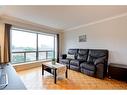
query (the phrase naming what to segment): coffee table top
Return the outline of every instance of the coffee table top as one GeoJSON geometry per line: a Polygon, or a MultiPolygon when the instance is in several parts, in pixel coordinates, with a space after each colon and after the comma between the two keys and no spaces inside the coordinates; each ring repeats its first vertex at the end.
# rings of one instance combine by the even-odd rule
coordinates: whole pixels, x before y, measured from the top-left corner
{"type": "Polygon", "coordinates": [[[47,62],[45,63],[41,63],[44,65],[51,68],[57,69],[58,68],[65,67],[67,66],[59,63],[52,64],[52,62],[47,62]]]}

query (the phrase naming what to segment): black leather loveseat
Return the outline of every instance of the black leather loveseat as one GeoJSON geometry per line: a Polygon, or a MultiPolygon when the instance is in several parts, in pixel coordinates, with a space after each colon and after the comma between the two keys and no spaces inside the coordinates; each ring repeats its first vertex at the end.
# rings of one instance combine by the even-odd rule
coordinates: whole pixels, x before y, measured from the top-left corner
{"type": "Polygon", "coordinates": [[[96,77],[103,79],[107,73],[107,69],[108,55],[108,50],[100,49],[69,49],[68,52],[68,54],[72,55],[74,57],[69,58],[68,59],[67,54],[62,54],[60,58],[60,62],[61,64],[65,64],[67,65],[69,69],[73,69],[74,70],[79,71],[88,75],[96,77]]]}

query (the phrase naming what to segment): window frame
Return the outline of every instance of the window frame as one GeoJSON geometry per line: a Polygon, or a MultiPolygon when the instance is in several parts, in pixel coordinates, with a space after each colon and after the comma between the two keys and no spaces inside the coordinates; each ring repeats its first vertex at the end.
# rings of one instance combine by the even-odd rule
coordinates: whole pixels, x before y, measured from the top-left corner
{"type": "MultiPolygon", "coordinates": [[[[57,44],[55,41],[55,39],[57,39],[56,35],[58,34],[48,33],[43,32],[41,33],[37,31],[29,30],[18,28],[12,27],[11,29],[11,33],[10,37],[11,35],[10,40],[11,45],[10,49],[11,57],[10,55],[11,59],[11,63],[13,64],[17,64],[29,62],[38,61],[46,61],[47,60],[48,61],[52,59],[48,59],[48,52],[54,52],[58,49],[55,48],[58,48],[54,46],[56,45],[57,47],[56,43],[57,44]],[[24,57],[24,61],[22,62],[12,62],[12,54],[15,52],[12,52],[12,31],[15,30],[23,32],[31,33],[36,34],[36,50],[34,51],[30,51],[31,53],[35,53],[36,55],[36,60],[27,61],[26,58],[26,53],[30,52],[28,51],[24,51],[25,53],[24,57]],[[53,47],[54,47],[52,51],[46,51],[46,59],[39,59],[39,52],[43,52],[41,51],[39,51],[38,42],[38,36],[40,35],[44,35],[53,36],[54,38],[53,43],[53,47]]],[[[55,59],[57,57],[56,53],[55,55],[54,53],[55,59]]]]}

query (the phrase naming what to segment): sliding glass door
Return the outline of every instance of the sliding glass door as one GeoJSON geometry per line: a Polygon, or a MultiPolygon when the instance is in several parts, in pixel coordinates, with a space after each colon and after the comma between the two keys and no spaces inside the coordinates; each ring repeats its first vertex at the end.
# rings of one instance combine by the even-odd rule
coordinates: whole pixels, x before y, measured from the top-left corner
{"type": "Polygon", "coordinates": [[[57,44],[56,41],[56,35],[54,34],[46,34],[36,33],[36,30],[35,32],[31,31],[30,33],[30,31],[28,32],[24,30],[12,29],[11,38],[11,62],[14,63],[20,63],[32,61],[39,60],[50,60],[55,57],[55,59],[57,55],[56,54],[58,53],[55,53],[57,49],[56,44],[57,44]]]}

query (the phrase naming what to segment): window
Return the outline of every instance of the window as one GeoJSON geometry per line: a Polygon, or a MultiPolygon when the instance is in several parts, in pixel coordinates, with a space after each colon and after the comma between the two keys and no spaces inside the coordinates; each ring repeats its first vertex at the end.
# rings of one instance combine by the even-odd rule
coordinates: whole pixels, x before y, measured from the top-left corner
{"type": "Polygon", "coordinates": [[[46,59],[50,59],[53,58],[54,42],[54,36],[45,35],[39,34],[38,37],[38,45],[39,55],[39,59],[44,59],[44,56],[46,59]],[[47,56],[44,55],[48,54],[47,55],[47,56]],[[43,55],[43,56],[42,57],[42,55],[43,55]]]}
{"type": "Polygon", "coordinates": [[[56,42],[55,38],[56,40],[56,35],[52,34],[44,34],[38,33],[31,31],[28,32],[24,30],[16,29],[12,29],[11,38],[11,62],[14,63],[19,63],[32,61],[39,60],[49,60],[53,58],[54,55],[56,58],[56,54],[54,54],[54,50],[56,53],[56,42]]]}

